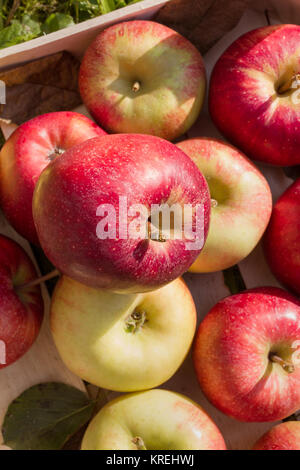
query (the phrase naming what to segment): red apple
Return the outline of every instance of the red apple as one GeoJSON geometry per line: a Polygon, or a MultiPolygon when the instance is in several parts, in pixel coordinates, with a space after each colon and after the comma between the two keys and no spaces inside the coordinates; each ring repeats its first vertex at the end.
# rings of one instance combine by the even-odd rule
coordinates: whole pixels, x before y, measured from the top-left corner
{"type": "Polygon", "coordinates": [[[211,219],[208,237],[203,250],[189,270],[193,272],[207,272],[223,270],[237,263],[247,256],[256,246],[265,230],[271,214],[272,206],[272,198],[270,189],[266,180],[259,170],[237,149],[219,140],[208,138],[194,138],[178,143],[178,147],[191,157],[205,177],[209,186],[211,198],[211,219]]]}
{"type": "Polygon", "coordinates": [[[288,288],[300,295],[300,178],[298,178],[282,195],[277,202],[274,207],[269,225],[264,238],[264,251],[271,270],[279,281],[288,288]]]}
{"type": "Polygon", "coordinates": [[[191,159],[173,144],[157,137],[137,134],[118,134],[92,139],[67,151],[44,170],[36,186],[33,203],[33,214],[40,242],[47,256],[60,271],[81,283],[94,287],[106,288],[119,292],[141,292],[155,289],[173,280],[186,271],[200,252],[208,231],[210,204],[209,192],[205,179],[191,159]],[[157,214],[162,203],[169,208],[176,205],[177,216],[189,204],[194,210],[191,222],[194,234],[191,238],[181,229],[170,238],[163,231],[155,241],[152,236],[156,229],[162,230],[160,222],[154,223],[153,207],[157,214]],[[132,235],[131,228],[139,219],[141,227],[141,233],[132,235]],[[203,219],[197,217],[197,207],[204,209],[203,219]],[[147,224],[151,233],[151,237],[145,237],[147,224]],[[196,243],[186,243],[194,238],[196,243]],[[198,244],[202,235],[202,243],[198,244]]]}
{"type": "Polygon", "coordinates": [[[32,216],[32,199],[35,185],[42,171],[48,164],[52,160],[69,148],[88,139],[105,134],[94,122],[79,113],[71,112],[53,112],[36,117],[18,127],[4,145],[1,151],[0,166],[0,199],[2,208],[7,218],[17,232],[33,243],[38,244],[38,240],[32,216]]]}
{"type": "Polygon", "coordinates": [[[241,421],[255,422],[274,421],[282,419],[292,414],[300,408],[300,362],[299,357],[300,335],[300,302],[290,294],[278,288],[267,287],[254,289],[230,296],[218,302],[211,310],[200,325],[196,337],[193,356],[196,373],[202,389],[210,401],[223,412],[241,421]]]}
{"type": "Polygon", "coordinates": [[[32,345],[36,338],[39,332],[43,317],[44,306],[39,286],[26,285],[38,277],[33,264],[23,249],[11,239],[1,235],[0,238],[0,369],[10,365],[26,353],[32,345]]]}
{"type": "Polygon", "coordinates": [[[300,163],[300,82],[299,78],[300,68],[300,25],[273,25],[248,32],[235,41],[224,53],[220,58],[214,68],[211,79],[209,101],[210,112],[214,122],[226,138],[255,160],[282,166],[296,165],[300,163]]]}
{"type": "Polygon", "coordinates": [[[300,450],[300,421],[288,421],[275,426],[262,436],[256,443],[253,448],[253,450],[300,450]]]}
{"type": "Polygon", "coordinates": [[[135,133],[150,134],[172,140],[186,132],[196,120],[202,106],[205,89],[205,71],[201,55],[189,41],[168,27],[151,21],[138,21],[121,22],[101,32],[87,50],[82,61],[79,78],[79,87],[82,99],[97,122],[106,129],[114,133],[135,133]]]}

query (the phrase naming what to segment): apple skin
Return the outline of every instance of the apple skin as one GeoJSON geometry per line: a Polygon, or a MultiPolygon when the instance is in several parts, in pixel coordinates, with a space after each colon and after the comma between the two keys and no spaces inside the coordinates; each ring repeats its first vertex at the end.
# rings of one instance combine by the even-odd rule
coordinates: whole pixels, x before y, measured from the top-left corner
{"type": "Polygon", "coordinates": [[[19,126],[6,142],[1,150],[0,167],[0,200],[3,211],[11,224],[24,238],[37,245],[39,244],[32,216],[32,201],[35,185],[42,171],[55,156],[55,150],[63,151],[90,138],[96,137],[107,133],[86,117],[76,112],[54,112],[38,116],[19,126]]]}
{"type": "MultiPolygon", "coordinates": [[[[143,292],[158,288],[183,274],[193,262],[201,249],[186,249],[186,239],[172,238],[163,243],[151,239],[139,238],[135,239],[129,235],[127,239],[118,238],[119,232],[119,218],[116,217],[116,238],[97,239],[96,228],[101,219],[96,214],[98,206],[104,204],[112,204],[117,214],[119,213],[119,196],[127,197],[128,209],[132,204],[141,203],[150,210],[152,204],[190,204],[194,207],[198,204],[204,204],[204,241],[208,231],[210,207],[209,191],[204,177],[190,158],[173,144],[157,137],[137,134],[118,134],[105,136],[89,140],[67,151],[59,158],[53,161],[43,172],[36,186],[33,203],[33,215],[41,245],[50,261],[64,274],[84,284],[94,287],[105,288],[118,292],[143,292]]],[[[128,225],[134,217],[127,216],[128,225]]]]}
{"type": "Polygon", "coordinates": [[[180,366],[189,351],[196,329],[196,310],[191,294],[183,281],[178,279],[158,290],[145,294],[117,294],[103,290],[90,288],[64,276],[56,287],[51,307],[51,329],[56,346],[66,366],[75,374],[88,382],[103,388],[116,391],[127,392],[149,389],[160,385],[171,377],[180,366]],[[134,331],[127,331],[127,319],[133,312],[146,313],[146,322],[134,331]]]}
{"type": "Polygon", "coordinates": [[[201,388],[211,402],[224,413],[240,421],[254,422],[275,421],[283,419],[292,414],[300,408],[300,365],[294,361],[295,372],[289,374],[278,364],[269,359],[270,352],[275,353],[283,359],[291,361],[296,341],[300,340],[300,302],[290,294],[280,289],[272,287],[266,287],[249,290],[226,298],[218,302],[210,311],[202,322],[196,335],[193,357],[196,372],[201,388]]]}
{"type": "Polygon", "coordinates": [[[280,282],[289,289],[300,295],[300,178],[298,178],[282,195],[276,203],[273,209],[272,215],[264,239],[264,252],[269,265],[273,273],[280,282]]]}
{"type": "Polygon", "coordinates": [[[275,426],[261,437],[256,443],[253,448],[253,450],[300,450],[300,422],[296,421],[286,421],[288,422],[281,423],[275,426]]]}
{"type": "Polygon", "coordinates": [[[94,418],[89,425],[84,436],[81,450],[140,450],[141,448],[134,442],[134,438],[140,437],[147,450],[226,450],[225,442],[220,432],[212,420],[200,406],[188,398],[180,394],[166,390],[157,389],[120,396],[106,404],[94,418]]]}
{"type": "Polygon", "coordinates": [[[213,121],[225,137],[251,158],[268,164],[285,166],[296,165],[300,163],[300,96],[297,90],[292,90],[297,93],[296,101],[292,92],[278,93],[279,87],[288,83],[294,73],[298,74],[300,70],[299,58],[300,52],[300,25],[275,25],[257,29],[244,34],[229,47],[219,59],[215,66],[211,77],[209,99],[209,108],[213,121]]]}
{"type": "Polygon", "coordinates": [[[196,120],[201,109],[204,97],[206,84],[204,64],[200,53],[187,39],[166,26],[150,21],[136,20],[113,25],[100,33],[86,51],[81,65],[79,77],[79,88],[83,101],[96,121],[110,133],[133,133],[150,134],[170,140],[173,140],[186,132],[196,120]],[[140,87],[139,91],[133,91],[132,87],[137,81],[140,87]]]}
{"type": "Polygon", "coordinates": [[[22,286],[37,278],[38,276],[33,264],[28,256],[22,248],[12,240],[0,234],[0,340],[2,345],[4,342],[6,355],[5,364],[0,364],[0,370],[8,366],[24,355],[33,344],[39,333],[43,317],[44,307],[41,291],[39,286],[25,287],[21,289],[22,286]]]}
{"type": "Polygon", "coordinates": [[[178,143],[178,147],[191,157],[205,177],[209,186],[210,194],[214,204],[211,204],[211,216],[209,232],[205,245],[199,256],[188,270],[192,272],[209,272],[223,270],[238,263],[250,253],[258,243],[266,228],[272,211],[272,195],[267,181],[258,169],[237,149],[219,140],[210,138],[194,138],[178,143]]]}

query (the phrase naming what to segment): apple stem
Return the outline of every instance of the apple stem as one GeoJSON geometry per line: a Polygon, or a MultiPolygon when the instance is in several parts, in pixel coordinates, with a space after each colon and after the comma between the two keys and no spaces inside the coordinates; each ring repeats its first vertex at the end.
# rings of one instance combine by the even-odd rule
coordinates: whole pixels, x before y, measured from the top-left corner
{"type": "Polygon", "coordinates": [[[60,272],[56,269],[41,277],[35,279],[25,284],[23,284],[17,287],[18,291],[19,290],[30,288],[40,284],[49,280],[53,278],[58,277],[60,276],[60,272]]]}
{"type": "Polygon", "coordinates": [[[210,202],[211,200],[211,207],[215,208],[216,207],[218,206],[218,201],[216,199],[212,198],[211,198],[210,202]]]}
{"type": "Polygon", "coordinates": [[[135,93],[139,91],[141,86],[139,81],[135,81],[132,86],[132,88],[131,88],[134,93],[135,91],[135,93]]]}
{"type": "Polygon", "coordinates": [[[136,446],[138,451],[139,450],[147,450],[143,440],[141,437],[137,436],[132,439],[132,441],[136,446]]]}
{"type": "MultiPolygon", "coordinates": [[[[152,237],[152,225],[150,221],[148,221],[148,238],[152,240],[152,241],[161,242],[166,242],[166,238],[163,236],[161,227],[159,227],[158,236],[159,237],[152,237]]],[[[157,235],[157,232],[153,232],[156,233],[157,235]]]]}
{"type": "Polygon", "coordinates": [[[146,312],[144,311],[140,312],[135,310],[133,313],[128,316],[125,322],[126,327],[126,331],[130,333],[134,333],[141,329],[146,322],[147,320],[146,312]]]}
{"type": "Polygon", "coordinates": [[[269,357],[269,358],[271,362],[279,364],[288,374],[293,373],[295,369],[294,365],[291,362],[283,360],[283,359],[274,353],[271,353],[269,357]]]}
{"type": "Polygon", "coordinates": [[[279,94],[283,94],[294,89],[298,89],[300,86],[300,74],[298,74],[294,73],[289,79],[280,86],[279,87],[277,91],[279,94]],[[294,84],[295,82],[295,86],[294,84]]]}

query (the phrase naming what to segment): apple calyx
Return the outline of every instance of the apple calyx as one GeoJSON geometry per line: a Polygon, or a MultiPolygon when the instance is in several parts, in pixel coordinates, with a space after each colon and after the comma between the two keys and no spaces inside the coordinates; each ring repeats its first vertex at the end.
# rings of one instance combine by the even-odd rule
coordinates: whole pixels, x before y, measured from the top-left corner
{"type": "Polygon", "coordinates": [[[125,324],[126,326],[125,331],[131,333],[135,333],[139,331],[143,326],[146,322],[147,320],[146,312],[144,311],[139,312],[141,311],[134,310],[134,312],[129,315],[126,319],[125,324]]]}
{"type": "Polygon", "coordinates": [[[289,79],[285,81],[277,88],[277,92],[278,94],[282,94],[286,93],[290,91],[294,91],[299,88],[300,88],[300,74],[298,74],[294,72],[290,78],[289,76],[289,79]]]}
{"type": "Polygon", "coordinates": [[[138,436],[132,439],[133,444],[136,446],[137,450],[147,450],[147,449],[142,438],[138,436]]]}
{"type": "Polygon", "coordinates": [[[296,370],[292,362],[286,361],[279,356],[275,353],[270,353],[269,358],[269,359],[271,362],[279,364],[283,369],[283,370],[289,374],[294,372],[296,370]]]}
{"type": "Polygon", "coordinates": [[[132,85],[131,90],[136,93],[140,90],[141,86],[141,85],[139,81],[134,81],[134,83],[132,85]]]}
{"type": "Polygon", "coordinates": [[[59,277],[61,273],[56,269],[41,277],[35,279],[27,283],[20,285],[16,287],[16,290],[21,290],[30,288],[40,284],[49,280],[56,277],[59,277]]]}
{"type": "Polygon", "coordinates": [[[55,147],[53,151],[49,154],[47,158],[48,160],[52,161],[58,156],[62,155],[65,151],[64,149],[57,147],[55,147]]]}

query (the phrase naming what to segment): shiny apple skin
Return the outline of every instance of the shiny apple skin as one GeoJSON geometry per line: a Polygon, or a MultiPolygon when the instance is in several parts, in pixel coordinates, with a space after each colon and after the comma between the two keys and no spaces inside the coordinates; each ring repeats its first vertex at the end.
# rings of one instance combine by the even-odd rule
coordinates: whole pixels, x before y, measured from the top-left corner
{"type": "Polygon", "coordinates": [[[212,420],[200,406],[188,398],[180,394],[165,390],[156,389],[142,392],[123,395],[107,403],[94,418],[89,425],[83,439],[81,450],[138,450],[133,440],[136,436],[142,438],[147,450],[226,450],[225,442],[220,432],[212,420]]]}
{"type": "Polygon", "coordinates": [[[249,159],[236,148],[219,140],[210,138],[194,138],[178,143],[178,147],[191,157],[205,177],[209,186],[211,197],[217,205],[211,205],[211,216],[209,232],[204,248],[188,271],[195,272],[209,272],[223,270],[236,264],[246,257],[255,247],[261,238],[268,224],[272,209],[272,195],[267,181],[255,165],[251,163],[249,159]]]}
{"type": "Polygon", "coordinates": [[[99,289],[93,289],[64,276],[58,283],[52,300],[51,311],[51,331],[58,350],[66,366],[77,376],[101,388],[123,392],[129,392],[153,388],[167,381],[181,365],[191,346],[196,328],[196,310],[191,294],[183,281],[179,278],[160,289],[144,294],[118,294],[99,289]],[[133,312],[145,312],[146,322],[137,331],[128,331],[126,321],[133,312]]]}
{"type": "Polygon", "coordinates": [[[292,414],[300,408],[300,364],[295,364],[295,371],[289,375],[279,364],[271,363],[268,358],[270,352],[285,352],[285,359],[290,359],[295,351],[291,348],[300,338],[300,303],[295,297],[279,288],[266,287],[254,289],[230,296],[218,302],[210,311],[202,322],[196,335],[193,356],[195,369],[201,388],[211,402],[224,413],[240,421],[259,422],[281,420],[292,414]]]}
{"type": "Polygon", "coordinates": [[[114,25],[101,32],[87,49],[81,65],[79,77],[79,88],[83,101],[96,121],[110,133],[138,133],[155,135],[169,140],[173,140],[186,132],[196,120],[201,109],[204,97],[206,82],[203,60],[197,49],[185,38],[166,26],[150,21],[137,20],[114,25]],[[134,92],[131,88],[137,80],[141,90],[134,92]]]}
{"type": "MultiPolygon", "coordinates": [[[[126,239],[116,238],[98,239],[96,233],[96,228],[101,218],[95,214],[100,204],[112,204],[119,212],[119,196],[127,196],[128,207],[139,202],[149,208],[154,204],[159,204],[163,202],[171,204],[204,204],[204,233],[206,238],[209,223],[210,203],[209,192],[205,179],[191,159],[174,145],[162,139],[153,136],[120,134],[105,136],[89,140],[69,150],[49,165],[42,174],[37,184],[34,196],[33,207],[34,218],[41,245],[49,259],[64,274],[84,284],[94,287],[105,288],[120,292],[141,292],[155,289],[175,279],[188,269],[199,253],[199,249],[187,250],[185,239],[170,239],[162,243],[152,240],[130,238],[126,239]]],[[[117,216],[115,234],[119,234],[119,220],[117,216]]]]}
{"type": "Polygon", "coordinates": [[[75,112],[54,112],[38,116],[19,126],[2,147],[0,157],[0,198],[1,206],[8,220],[18,233],[31,242],[37,245],[39,244],[32,216],[32,201],[35,185],[41,173],[51,160],[55,149],[65,150],[88,139],[107,134],[87,117],[75,112]]]}
{"type": "Polygon", "coordinates": [[[300,422],[296,421],[286,421],[288,422],[281,423],[275,426],[261,437],[256,443],[253,448],[253,450],[300,450],[300,422]]]}
{"type": "Polygon", "coordinates": [[[33,344],[39,333],[43,317],[44,307],[41,291],[39,286],[31,287],[20,289],[20,287],[37,278],[38,276],[32,262],[22,248],[12,240],[0,234],[0,341],[5,344],[5,364],[0,364],[0,369],[7,367],[25,354],[33,344]]]}
{"type": "Polygon", "coordinates": [[[235,41],[224,53],[215,65],[210,82],[209,107],[213,121],[226,138],[252,159],[274,165],[287,166],[300,164],[300,99],[294,101],[291,93],[280,95],[275,89],[281,82],[285,73],[300,73],[300,25],[273,25],[248,32],[235,41]]]}
{"type": "Polygon", "coordinates": [[[274,275],[284,286],[300,295],[300,178],[298,178],[282,195],[276,203],[273,209],[271,219],[264,238],[264,251],[269,265],[274,275]]]}

